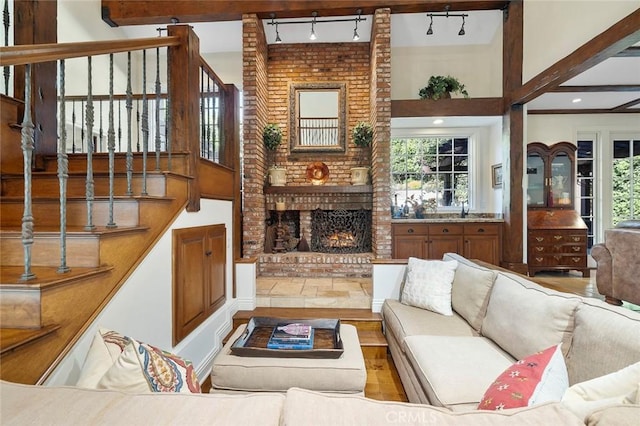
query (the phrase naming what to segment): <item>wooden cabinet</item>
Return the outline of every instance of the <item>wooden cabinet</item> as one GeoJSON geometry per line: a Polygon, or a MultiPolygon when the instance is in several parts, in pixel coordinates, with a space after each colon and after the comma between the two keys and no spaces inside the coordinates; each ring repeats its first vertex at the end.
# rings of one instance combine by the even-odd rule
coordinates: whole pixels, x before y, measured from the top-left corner
{"type": "Polygon", "coordinates": [[[175,345],[185,337],[226,302],[226,229],[224,225],[212,225],[206,226],[178,229],[173,230],[173,344],[175,345]]]}
{"type": "Polygon", "coordinates": [[[478,259],[499,266],[501,254],[501,225],[493,223],[474,223],[474,224],[464,224],[464,257],[471,259],[478,259]]]}
{"type": "Polygon", "coordinates": [[[580,270],[585,278],[590,274],[587,265],[587,228],[582,219],[575,210],[534,210],[528,212],[528,267],[530,276],[534,276],[538,271],[547,270],[580,270]]]}
{"type": "Polygon", "coordinates": [[[527,180],[527,204],[529,209],[545,208],[566,209],[574,209],[575,162],[575,154],[576,146],[568,142],[560,142],[550,146],[537,142],[527,144],[527,164],[526,168],[527,180]]]}
{"type": "Polygon", "coordinates": [[[472,222],[463,223],[436,223],[392,224],[392,233],[393,247],[392,252],[393,258],[402,259],[413,257],[428,259],[442,259],[443,255],[448,252],[458,253],[468,258],[479,259],[497,265],[499,264],[501,249],[501,223],[472,222]]]}

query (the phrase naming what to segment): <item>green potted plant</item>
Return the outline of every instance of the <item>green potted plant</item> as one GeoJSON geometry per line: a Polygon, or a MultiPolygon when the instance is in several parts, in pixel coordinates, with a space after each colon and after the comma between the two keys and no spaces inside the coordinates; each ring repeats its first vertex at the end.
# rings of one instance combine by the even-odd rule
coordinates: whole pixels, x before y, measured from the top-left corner
{"type": "Polygon", "coordinates": [[[268,123],[263,130],[263,142],[268,152],[270,152],[273,157],[273,165],[268,170],[268,180],[271,185],[276,186],[284,186],[286,183],[286,168],[278,166],[276,161],[277,155],[277,150],[282,141],[282,131],[277,123],[268,123]]]}
{"type": "Polygon", "coordinates": [[[460,83],[456,78],[449,76],[430,76],[427,86],[420,89],[419,93],[420,99],[431,99],[436,100],[442,98],[450,98],[452,93],[458,93],[462,95],[467,99],[469,96],[464,84],[460,83]]]}
{"type": "MultiPolygon", "coordinates": [[[[359,157],[359,162],[364,165],[364,158],[366,155],[366,150],[371,146],[373,138],[373,128],[368,122],[360,122],[352,129],[352,138],[355,145],[361,149],[361,154],[359,157]]],[[[362,185],[367,184],[369,172],[369,167],[365,165],[355,167],[351,168],[351,182],[355,185],[362,185]]]]}

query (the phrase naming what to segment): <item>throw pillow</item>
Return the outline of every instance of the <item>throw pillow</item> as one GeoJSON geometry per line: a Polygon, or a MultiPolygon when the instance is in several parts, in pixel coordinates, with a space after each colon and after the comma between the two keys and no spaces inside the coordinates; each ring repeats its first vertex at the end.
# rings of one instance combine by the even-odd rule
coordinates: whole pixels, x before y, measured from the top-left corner
{"type": "Polygon", "coordinates": [[[486,312],[492,287],[497,276],[497,272],[479,266],[466,264],[462,261],[458,264],[452,286],[452,306],[458,314],[464,318],[476,331],[480,331],[486,312]]]}
{"type": "Polygon", "coordinates": [[[500,410],[512,408],[525,407],[551,401],[560,401],[568,386],[568,376],[560,344],[519,360],[502,373],[498,377],[485,393],[477,409],[494,410],[500,410]]]}
{"type": "Polygon", "coordinates": [[[581,418],[586,419],[590,414],[596,410],[607,406],[621,404],[638,404],[640,397],[640,362],[609,374],[576,384],[567,389],[562,398],[562,403],[581,418]]]}
{"type": "Polygon", "coordinates": [[[200,393],[201,389],[191,362],[147,344],[132,339],[115,362],[99,381],[96,387],[100,389],[112,389],[130,392],[165,392],[200,393]]]}
{"type": "Polygon", "coordinates": [[[130,341],[128,337],[122,335],[114,331],[99,328],[94,337],[80,373],[76,386],[86,388],[95,388],[99,381],[114,363],[130,341]]]}
{"type": "Polygon", "coordinates": [[[454,261],[426,260],[410,257],[408,261],[406,280],[402,292],[401,303],[425,309],[448,316],[453,315],[451,304],[451,288],[458,262],[454,261]]]}

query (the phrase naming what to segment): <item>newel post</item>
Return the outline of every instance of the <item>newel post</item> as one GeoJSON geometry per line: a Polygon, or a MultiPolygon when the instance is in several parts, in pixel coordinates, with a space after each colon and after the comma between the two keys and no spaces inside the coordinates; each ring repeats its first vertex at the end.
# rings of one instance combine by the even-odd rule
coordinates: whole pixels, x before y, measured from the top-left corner
{"type": "Polygon", "coordinates": [[[199,39],[189,25],[169,25],[168,30],[168,35],[181,37],[182,42],[177,46],[168,47],[168,76],[169,74],[168,90],[170,98],[170,111],[169,115],[170,127],[170,139],[172,143],[172,150],[176,152],[189,152],[188,173],[192,178],[188,186],[188,198],[187,211],[194,212],[200,210],[200,191],[198,171],[200,152],[199,118],[200,86],[200,62],[199,39]]]}

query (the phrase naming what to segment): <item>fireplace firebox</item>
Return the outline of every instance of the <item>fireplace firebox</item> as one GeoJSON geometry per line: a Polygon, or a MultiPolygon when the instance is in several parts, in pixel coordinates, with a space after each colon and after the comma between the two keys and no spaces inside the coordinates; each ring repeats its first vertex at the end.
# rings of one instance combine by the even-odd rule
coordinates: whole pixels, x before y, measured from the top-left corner
{"type": "Polygon", "coordinates": [[[372,243],[372,236],[371,232],[372,220],[371,211],[363,209],[355,210],[328,210],[316,209],[311,212],[311,236],[310,249],[315,252],[330,253],[365,253],[371,251],[372,243]]]}

